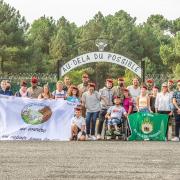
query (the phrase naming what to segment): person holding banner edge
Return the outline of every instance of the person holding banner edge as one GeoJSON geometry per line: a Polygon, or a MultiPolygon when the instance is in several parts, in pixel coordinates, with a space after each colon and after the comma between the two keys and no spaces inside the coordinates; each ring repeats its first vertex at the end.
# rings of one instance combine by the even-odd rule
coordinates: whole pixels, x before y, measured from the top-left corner
{"type": "Polygon", "coordinates": [[[173,140],[171,141],[179,141],[180,139],[179,139],[180,123],[180,80],[178,80],[177,85],[177,92],[176,90],[173,94],[173,102],[174,108],[175,124],[175,137],[171,139],[173,140]]]}

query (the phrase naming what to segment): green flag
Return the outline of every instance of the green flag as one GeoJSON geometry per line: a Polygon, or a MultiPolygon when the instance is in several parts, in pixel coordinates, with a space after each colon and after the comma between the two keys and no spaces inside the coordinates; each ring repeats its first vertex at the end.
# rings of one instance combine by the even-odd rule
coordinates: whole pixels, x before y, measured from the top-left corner
{"type": "Polygon", "coordinates": [[[166,139],[166,135],[168,124],[168,115],[164,114],[150,113],[136,113],[128,116],[129,126],[130,126],[131,134],[128,138],[129,141],[136,140],[150,140],[165,141],[166,139]]]}

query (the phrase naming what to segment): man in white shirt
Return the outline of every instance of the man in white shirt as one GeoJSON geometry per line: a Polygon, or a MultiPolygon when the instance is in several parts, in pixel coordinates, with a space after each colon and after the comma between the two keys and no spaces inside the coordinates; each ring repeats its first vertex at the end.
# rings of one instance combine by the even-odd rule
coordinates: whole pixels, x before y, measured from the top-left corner
{"type": "Polygon", "coordinates": [[[137,98],[140,94],[139,80],[136,78],[134,78],[133,81],[133,85],[127,87],[127,88],[129,91],[133,99],[133,113],[136,113],[137,111],[136,104],[136,100],[137,98]]]}

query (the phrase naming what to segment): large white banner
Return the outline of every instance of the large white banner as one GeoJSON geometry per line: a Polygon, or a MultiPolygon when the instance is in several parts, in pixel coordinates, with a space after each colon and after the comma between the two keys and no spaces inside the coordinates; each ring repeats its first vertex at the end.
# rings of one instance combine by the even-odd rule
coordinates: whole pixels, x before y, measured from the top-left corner
{"type": "Polygon", "coordinates": [[[16,97],[0,96],[0,140],[61,140],[65,141],[70,139],[71,133],[71,118],[73,117],[75,104],[69,102],[64,100],[42,100],[16,97]]]}

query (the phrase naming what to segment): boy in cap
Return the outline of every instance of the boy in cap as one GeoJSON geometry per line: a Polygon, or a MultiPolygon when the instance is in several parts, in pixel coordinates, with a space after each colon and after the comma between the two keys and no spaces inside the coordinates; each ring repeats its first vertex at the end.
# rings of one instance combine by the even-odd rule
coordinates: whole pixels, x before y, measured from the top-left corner
{"type": "Polygon", "coordinates": [[[33,76],[31,80],[31,87],[28,88],[27,91],[29,94],[31,98],[38,98],[39,95],[43,92],[43,88],[39,86],[38,85],[38,78],[34,76],[33,76]]]}
{"type": "Polygon", "coordinates": [[[75,109],[75,116],[72,118],[71,123],[71,140],[78,140],[82,141],[86,140],[85,125],[85,119],[82,117],[81,112],[82,114],[81,109],[81,107],[79,106],[78,105],[75,109]]]}
{"type": "Polygon", "coordinates": [[[118,128],[118,124],[122,124],[123,122],[122,116],[123,117],[124,115],[127,119],[127,113],[125,109],[121,105],[121,98],[119,96],[115,96],[114,99],[114,101],[115,105],[110,107],[107,112],[106,117],[108,119],[107,123],[108,127],[108,131],[105,133],[110,136],[112,135],[111,126],[113,125],[115,129],[114,134],[116,135],[120,135],[120,132],[118,128]]]}

